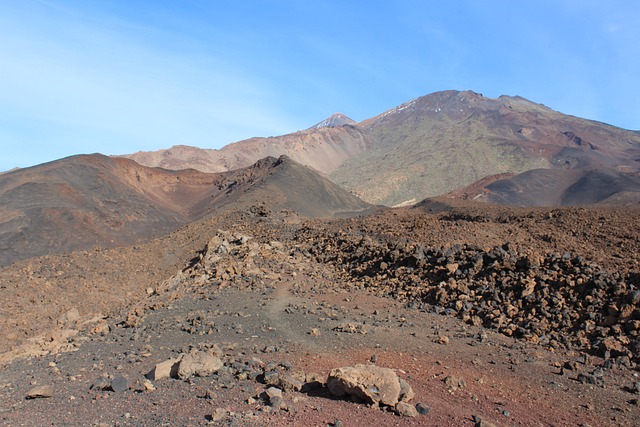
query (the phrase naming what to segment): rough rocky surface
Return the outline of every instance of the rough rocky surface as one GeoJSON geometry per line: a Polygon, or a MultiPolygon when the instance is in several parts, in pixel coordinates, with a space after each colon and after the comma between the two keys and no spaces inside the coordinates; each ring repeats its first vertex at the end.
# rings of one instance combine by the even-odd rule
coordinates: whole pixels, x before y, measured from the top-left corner
{"type": "Polygon", "coordinates": [[[327,386],[331,394],[338,397],[350,396],[352,399],[374,405],[383,405],[394,407],[399,402],[401,389],[399,380],[395,372],[388,368],[384,368],[373,365],[357,365],[353,367],[336,368],[331,371],[327,379],[327,386]]]}
{"type": "Polygon", "coordinates": [[[232,212],[180,229],[169,237],[137,247],[36,259],[0,271],[3,295],[2,328],[17,335],[3,338],[3,365],[0,383],[0,419],[4,425],[138,425],[318,425],[532,426],[637,425],[639,369],[634,345],[638,305],[638,211],[633,209],[580,208],[526,210],[469,206],[433,201],[415,209],[403,209],[344,219],[291,221],[291,214],[257,206],[232,212]],[[397,374],[400,404],[373,409],[367,404],[333,396],[326,382],[334,368],[358,366],[388,368],[397,374]],[[215,356],[223,365],[180,378],[177,363],[189,354],[215,356]],[[31,389],[45,384],[56,391],[47,399],[25,399],[31,389]],[[37,288],[27,276],[56,284],[54,288],[37,288]]]}

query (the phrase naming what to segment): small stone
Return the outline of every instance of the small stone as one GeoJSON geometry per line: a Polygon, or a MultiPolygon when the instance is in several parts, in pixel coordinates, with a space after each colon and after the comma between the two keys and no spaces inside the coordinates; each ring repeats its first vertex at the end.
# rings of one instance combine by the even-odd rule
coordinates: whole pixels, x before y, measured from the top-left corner
{"type": "Polygon", "coordinates": [[[281,389],[274,387],[270,387],[263,393],[270,399],[272,399],[274,397],[278,397],[282,398],[283,394],[281,389]]]}
{"type": "Polygon", "coordinates": [[[146,379],[145,379],[143,383],[144,390],[147,391],[152,391],[156,390],[156,388],[150,380],[146,379]]]}
{"type": "Polygon", "coordinates": [[[114,378],[110,383],[110,387],[112,391],[117,392],[123,392],[129,390],[129,387],[127,378],[123,376],[121,376],[114,378]]]}
{"type": "Polygon", "coordinates": [[[100,391],[105,391],[110,389],[111,387],[111,383],[107,378],[103,377],[99,378],[92,384],[90,388],[91,390],[100,391]]]}
{"type": "Polygon", "coordinates": [[[445,345],[449,344],[450,340],[447,336],[442,335],[437,338],[436,343],[440,344],[445,345]]]}
{"type": "Polygon", "coordinates": [[[475,427],[497,427],[496,425],[484,419],[477,415],[473,415],[473,419],[475,423],[475,427]]]}
{"type": "Polygon", "coordinates": [[[416,405],[416,409],[419,414],[424,415],[428,414],[430,410],[430,407],[423,403],[419,403],[417,404],[416,405]]]}
{"type": "Polygon", "coordinates": [[[284,391],[299,391],[303,388],[303,383],[290,375],[280,375],[277,385],[284,391]]]}
{"type": "Polygon", "coordinates": [[[412,388],[408,382],[401,378],[399,378],[400,388],[400,395],[399,400],[403,402],[408,402],[412,400],[415,395],[415,394],[412,388]]]}
{"type": "Polygon", "coordinates": [[[418,412],[416,408],[412,405],[405,402],[399,402],[396,406],[396,411],[400,416],[409,417],[416,417],[418,416],[418,412]]]}
{"type": "Polygon", "coordinates": [[[220,421],[230,416],[230,414],[228,410],[221,408],[217,408],[213,413],[213,414],[208,417],[211,421],[220,421]]]}
{"type": "Polygon", "coordinates": [[[579,373],[577,380],[581,383],[585,384],[584,383],[597,385],[602,383],[602,378],[596,376],[596,375],[584,373],[579,373]]]}
{"type": "Polygon", "coordinates": [[[45,385],[41,386],[38,386],[31,389],[27,392],[26,397],[28,399],[45,398],[49,398],[53,396],[54,392],[53,386],[49,385],[45,385]]]}

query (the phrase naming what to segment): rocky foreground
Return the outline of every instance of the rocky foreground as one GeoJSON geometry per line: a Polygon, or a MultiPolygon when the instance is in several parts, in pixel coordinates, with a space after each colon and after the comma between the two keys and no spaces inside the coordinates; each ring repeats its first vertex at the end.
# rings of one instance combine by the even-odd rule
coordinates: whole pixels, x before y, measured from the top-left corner
{"type": "MultiPolygon", "coordinates": [[[[0,417],[6,425],[459,425],[499,426],[582,425],[638,425],[640,392],[638,334],[639,318],[637,212],[586,209],[525,211],[507,210],[480,212],[470,208],[449,208],[438,214],[419,209],[384,212],[374,216],[337,220],[303,220],[291,214],[256,207],[201,224],[199,249],[169,278],[140,284],[129,300],[96,318],[80,303],[57,321],[57,329],[75,332],[55,336],[62,351],[25,359],[16,359],[2,368],[0,417]]],[[[135,260],[121,260],[120,269],[135,260]]]]}

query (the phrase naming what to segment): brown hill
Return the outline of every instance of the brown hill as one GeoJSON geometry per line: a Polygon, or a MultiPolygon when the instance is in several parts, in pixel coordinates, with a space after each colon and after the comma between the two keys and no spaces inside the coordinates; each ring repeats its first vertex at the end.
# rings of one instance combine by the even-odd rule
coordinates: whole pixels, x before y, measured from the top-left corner
{"type": "Polygon", "coordinates": [[[135,243],[165,234],[181,225],[215,212],[231,204],[238,206],[263,203],[266,209],[291,210],[308,217],[329,216],[361,211],[370,207],[309,169],[287,158],[266,158],[250,167],[220,174],[207,174],[193,170],[173,171],[142,166],[131,160],[97,155],[87,155],[68,158],[34,167],[7,173],[0,176],[0,266],[19,260],[41,255],[90,248],[95,246],[110,247],[135,243]]]}
{"type": "Polygon", "coordinates": [[[530,170],[514,176],[495,176],[486,178],[462,189],[449,193],[447,197],[467,199],[495,204],[518,206],[547,206],[552,207],[602,204],[617,205],[637,205],[640,201],[640,177],[634,174],[627,174],[606,168],[596,169],[587,168],[567,169],[538,169],[530,170]]]}

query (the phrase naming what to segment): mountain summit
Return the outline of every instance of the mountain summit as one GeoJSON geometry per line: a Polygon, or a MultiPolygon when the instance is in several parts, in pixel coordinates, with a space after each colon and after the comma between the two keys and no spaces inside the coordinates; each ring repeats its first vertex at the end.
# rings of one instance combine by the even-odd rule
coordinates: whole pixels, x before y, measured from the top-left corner
{"type": "Polygon", "coordinates": [[[331,115],[331,116],[309,128],[308,130],[319,129],[325,127],[335,127],[347,125],[353,125],[357,123],[353,120],[345,115],[341,113],[335,113],[331,115]]]}

